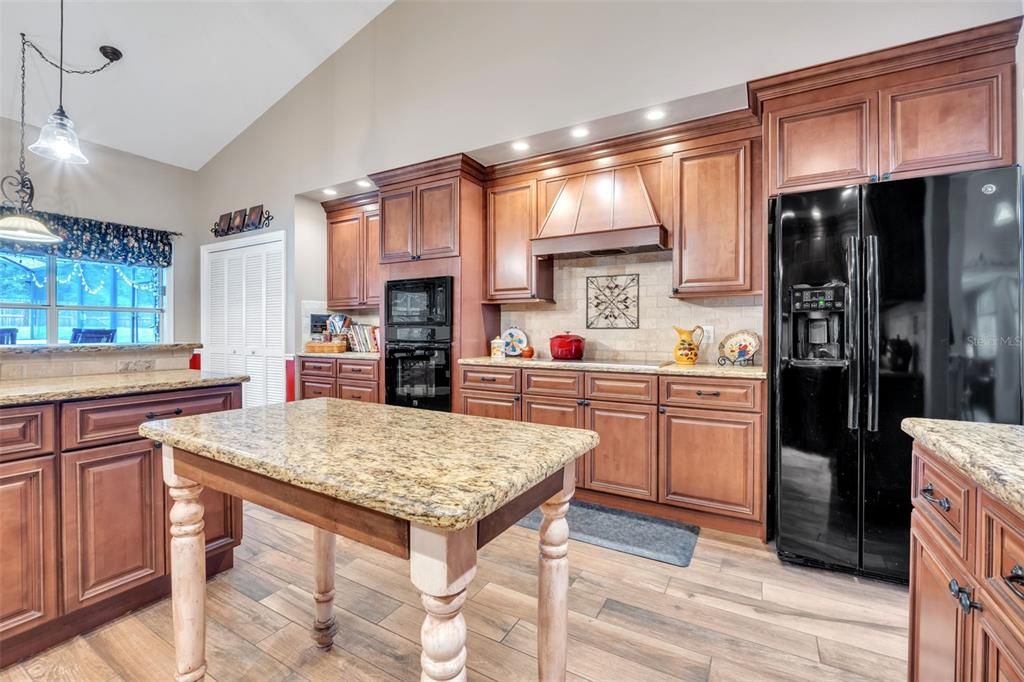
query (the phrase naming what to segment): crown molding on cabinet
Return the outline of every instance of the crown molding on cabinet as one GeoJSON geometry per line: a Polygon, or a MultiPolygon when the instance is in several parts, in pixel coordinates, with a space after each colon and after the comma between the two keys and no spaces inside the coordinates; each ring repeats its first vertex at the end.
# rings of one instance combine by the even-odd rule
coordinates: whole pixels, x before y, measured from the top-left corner
{"type": "Polygon", "coordinates": [[[333,199],[321,202],[321,205],[325,211],[329,213],[341,210],[351,209],[365,207],[379,202],[379,192],[375,190],[362,193],[333,199]]]}
{"type": "Polygon", "coordinates": [[[436,159],[370,174],[369,178],[380,188],[388,187],[415,181],[431,176],[449,173],[458,173],[467,176],[483,184],[487,176],[487,169],[474,159],[463,153],[458,153],[436,159]]]}

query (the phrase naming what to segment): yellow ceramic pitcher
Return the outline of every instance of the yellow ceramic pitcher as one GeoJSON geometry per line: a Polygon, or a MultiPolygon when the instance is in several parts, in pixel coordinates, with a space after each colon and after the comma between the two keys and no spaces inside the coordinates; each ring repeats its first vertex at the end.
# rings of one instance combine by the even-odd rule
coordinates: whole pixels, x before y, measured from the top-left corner
{"type": "Polygon", "coordinates": [[[704,329],[699,325],[692,329],[684,329],[677,327],[672,327],[677,333],[679,338],[674,350],[674,355],[676,363],[680,365],[693,365],[697,362],[700,344],[704,337],[704,329]]]}

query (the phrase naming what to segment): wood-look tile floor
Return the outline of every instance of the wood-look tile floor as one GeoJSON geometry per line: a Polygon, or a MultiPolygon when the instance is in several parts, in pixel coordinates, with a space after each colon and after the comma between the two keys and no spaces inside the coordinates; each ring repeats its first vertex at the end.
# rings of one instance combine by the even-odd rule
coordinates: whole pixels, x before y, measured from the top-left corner
{"type": "MultiPolygon", "coordinates": [[[[744,538],[703,529],[690,567],[680,568],[577,542],[571,542],[569,679],[614,682],[681,680],[904,680],[907,672],[906,588],[781,564],[770,549],[744,538]]],[[[400,680],[419,680],[419,630],[423,617],[419,598],[408,579],[406,562],[342,538],[338,542],[336,600],[339,631],[332,652],[320,652],[311,641],[311,527],[256,506],[245,504],[245,539],[236,552],[235,567],[209,582],[207,648],[210,677],[218,682],[400,680]]],[[[514,527],[483,549],[464,613],[468,624],[469,679],[498,681],[535,679],[536,532],[514,527]]],[[[0,682],[47,680],[83,682],[171,680],[174,674],[170,601],[166,599],[0,672],[0,682]]]]}

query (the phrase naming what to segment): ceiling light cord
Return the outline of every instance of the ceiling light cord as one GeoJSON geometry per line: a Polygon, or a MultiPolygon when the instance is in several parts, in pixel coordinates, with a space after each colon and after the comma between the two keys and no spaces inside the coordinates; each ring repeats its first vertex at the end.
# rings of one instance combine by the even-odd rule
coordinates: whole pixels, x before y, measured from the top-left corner
{"type": "Polygon", "coordinates": [[[63,111],[62,103],[63,83],[63,77],[64,73],[63,60],[64,34],[64,0],[60,0],[60,26],[59,43],[60,47],[59,56],[59,109],[63,111]]]}

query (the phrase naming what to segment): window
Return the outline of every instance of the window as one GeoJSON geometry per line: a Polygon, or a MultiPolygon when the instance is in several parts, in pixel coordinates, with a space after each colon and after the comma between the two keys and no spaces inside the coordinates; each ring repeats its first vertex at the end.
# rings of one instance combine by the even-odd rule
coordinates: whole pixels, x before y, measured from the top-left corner
{"type": "Polygon", "coordinates": [[[16,329],[15,343],[21,344],[70,343],[73,329],[115,329],[114,341],[118,343],[160,343],[164,317],[165,273],[163,268],[114,264],[45,256],[0,252],[0,330],[16,329]]]}

